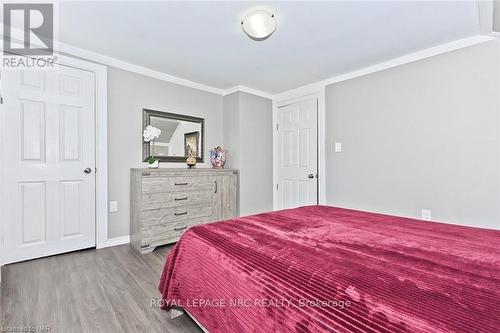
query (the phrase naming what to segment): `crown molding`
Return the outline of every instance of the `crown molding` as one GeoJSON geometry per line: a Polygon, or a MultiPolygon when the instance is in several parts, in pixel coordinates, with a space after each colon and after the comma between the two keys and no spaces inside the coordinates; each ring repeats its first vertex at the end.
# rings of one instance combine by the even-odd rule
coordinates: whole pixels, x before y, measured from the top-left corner
{"type": "Polygon", "coordinates": [[[483,43],[496,39],[498,38],[494,36],[477,35],[461,39],[412,53],[384,62],[357,70],[312,83],[273,95],[273,100],[278,101],[282,101],[318,92],[325,88],[328,85],[348,80],[388,69],[428,58],[460,49],[483,43]]]}
{"type": "MultiPolygon", "coordinates": [[[[57,53],[69,56],[80,58],[104,65],[113,67],[139,74],[154,78],[171,83],[200,90],[207,92],[225,96],[238,91],[244,92],[270,99],[272,99],[273,95],[259,90],[240,85],[238,85],[228,89],[221,89],[171,75],[142,66],[137,65],[109,56],[104,55],[96,52],[76,47],[70,44],[54,41],[54,48],[57,53]]],[[[15,34],[21,34],[22,31],[14,28],[13,30],[15,34]]],[[[2,51],[2,47],[0,45],[0,51],[2,51]]],[[[19,42],[16,38],[12,39],[19,42]]],[[[0,35],[3,39],[3,34],[0,35]]]]}
{"type": "Polygon", "coordinates": [[[226,96],[239,91],[238,86],[235,86],[231,88],[225,90],[222,95],[225,96],[226,96]]]}
{"type": "Polygon", "coordinates": [[[223,96],[225,96],[231,94],[235,92],[243,92],[272,100],[274,97],[274,95],[255,89],[240,85],[239,85],[228,89],[224,91],[223,96]]]}
{"type": "Polygon", "coordinates": [[[200,90],[224,96],[228,95],[237,91],[243,92],[270,99],[273,99],[273,95],[259,90],[247,87],[242,85],[238,85],[228,89],[222,89],[206,85],[178,77],[137,65],[111,57],[83,49],[65,43],[55,42],[56,49],[61,53],[78,57],[93,61],[98,63],[132,72],[175,84],[200,90]]]}
{"type": "Polygon", "coordinates": [[[164,81],[187,87],[221,95],[223,95],[224,90],[185,79],[148,68],[134,64],[108,56],[91,51],[86,50],[67,44],[58,42],[56,45],[57,52],[79,57],[113,67],[144,75],[164,81]]]}
{"type": "MultiPolygon", "coordinates": [[[[331,77],[327,79],[304,85],[293,89],[274,94],[269,93],[242,85],[238,85],[228,89],[221,89],[185,79],[158,71],[94,52],[56,41],[54,43],[55,49],[59,53],[80,58],[101,64],[121,69],[154,78],[171,83],[200,90],[207,92],[225,96],[238,91],[243,92],[277,101],[282,101],[287,99],[294,98],[321,91],[325,86],[388,69],[438,55],[490,41],[500,37],[491,33],[487,35],[480,34],[450,42],[395,58],[391,60],[339,75],[331,77]]],[[[490,18],[491,1],[485,1],[485,3],[479,5],[484,7],[482,11],[482,17],[490,18]]]]}
{"type": "MultiPolygon", "coordinates": [[[[185,79],[148,68],[130,63],[116,58],[80,48],[74,46],[54,39],[54,49],[56,53],[80,58],[104,65],[121,69],[143,75],[171,83],[204,91],[220,95],[224,95],[224,90],[185,79]]],[[[15,28],[11,28],[12,36],[19,36],[23,34],[22,30],[15,28]]],[[[13,40],[19,42],[18,38],[12,37],[13,40]]],[[[0,34],[3,40],[3,29],[0,34]]],[[[4,49],[1,45],[0,49],[4,49]]]]}
{"type": "Polygon", "coordinates": [[[438,55],[490,41],[498,38],[490,35],[475,35],[412,53],[381,63],[312,83],[277,94],[272,94],[242,85],[238,85],[228,89],[222,89],[202,84],[137,65],[132,64],[118,59],[62,43],[56,43],[57,47],[60,52],[79,57],[106,65],[129,71],[172,83],[220,95],[225,96],[238,91],[243,92],[273,100],[282,100],[312,93],[318,92],[325,86],[388,69],[438,55]]]}

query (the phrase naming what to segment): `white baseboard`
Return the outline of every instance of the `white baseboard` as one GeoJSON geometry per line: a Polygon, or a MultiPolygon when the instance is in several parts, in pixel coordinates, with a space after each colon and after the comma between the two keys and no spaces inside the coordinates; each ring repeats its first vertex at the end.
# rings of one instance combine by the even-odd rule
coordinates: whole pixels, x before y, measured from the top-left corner
{"type": "Polygon", "coordinates": [[[105,247],[109,247],[126,244],[130,243],[130,236],[128,235],[126,236],[119,237],[108,239],[106,242],[106,243],[105,247]]]}

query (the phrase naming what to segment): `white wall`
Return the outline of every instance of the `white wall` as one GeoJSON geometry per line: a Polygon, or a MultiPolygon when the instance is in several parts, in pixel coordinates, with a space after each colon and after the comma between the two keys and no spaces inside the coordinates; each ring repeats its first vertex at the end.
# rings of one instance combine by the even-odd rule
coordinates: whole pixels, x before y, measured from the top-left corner
{"type": "Polygon", "coordinates": [[[224,147],[228,149],[229,153],[228,167],[239,169],[239,213],[243,216],[272,210],[273,173],[272,168],[273,159],[272,134],[272,100],[242,92],[236,92],[224,97],[223,107],[224,120],[223,133],[224,147]]]}
{"type": "Polygon", "coordinates": [[[241,215],[248,215],[258,213],[271,211],[273,207],[273,157],[272,134],[272,101],[269,99],[253,95],[246,93],[240,92],[240,154],[241,158],[240,175],[240,189],[241,215]]]}
{"type": "MultiPolygon", "coordinates": [[[[197,167],[211,167],[208,152],[211,148],[222,144],[222,96],[194,89],[173,84],[130,72],[110,67],[108,71],[108,113],[109,201],[118,201],[120,211],[109,214],[108,234],[110,238],[129,235],[129,218],[130,168],[147,167],[142,161],[142,108],[164,111],[205,118],[205,162],[197,167]]],[[[161,163],[161,167],[186,167],[181,163],[161,163]]]]}
{"type": "Polygon", "coordinates": [[[240,143],[239,100],[239,93],[237,92],[223,97],[223,148],[228,151],[228,158],[226,162],[226,167],[231,168],[238,169],[240,165],[240,143]]]}
{"type": "Polygon", "coordinates": [[[500,42],[496,40],[328,86],[326,90],[326,159],[327,203],[333,205],[419,218],[422,208],[432,210],[433,219],[444,222],[500,229],[500,42]],[[338,141],[343,143],[343,153],[333,153],[333,144],[338,141]]]}
{"type": "Polygon", "coordinates": [[[500,1],[496,0],[494,0],[493,15],[493,31],[498,32],[500,32],[500,1]]]}

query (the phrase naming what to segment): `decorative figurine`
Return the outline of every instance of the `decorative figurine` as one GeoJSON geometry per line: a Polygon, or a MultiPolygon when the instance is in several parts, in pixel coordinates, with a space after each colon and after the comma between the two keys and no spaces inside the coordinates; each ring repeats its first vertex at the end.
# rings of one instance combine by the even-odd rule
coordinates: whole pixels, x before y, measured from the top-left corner
{"type": "Polygon", "coordinates": [[[189,156],[186,160],[186,164],[187,164],[189,169],[190,169],[196,166],[197,162],[196,157],[192,156],[189,156]]]}

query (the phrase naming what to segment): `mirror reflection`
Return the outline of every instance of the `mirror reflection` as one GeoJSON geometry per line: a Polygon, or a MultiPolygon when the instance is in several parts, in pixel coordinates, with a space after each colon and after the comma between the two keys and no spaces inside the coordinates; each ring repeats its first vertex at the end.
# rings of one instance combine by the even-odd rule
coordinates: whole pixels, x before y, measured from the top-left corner
{"type": "Polygon", "coordinates": [[[151,116],[150,121],[150,125],[161,130],[161,134],[155,143],[155,156],[159,157],[174,156],[187,157],[192,156],[197,157],[201,157],[201,143],[200,139],[201,133],[201,124],[192,122],[165,118],[155,116],[151,116]]]}

